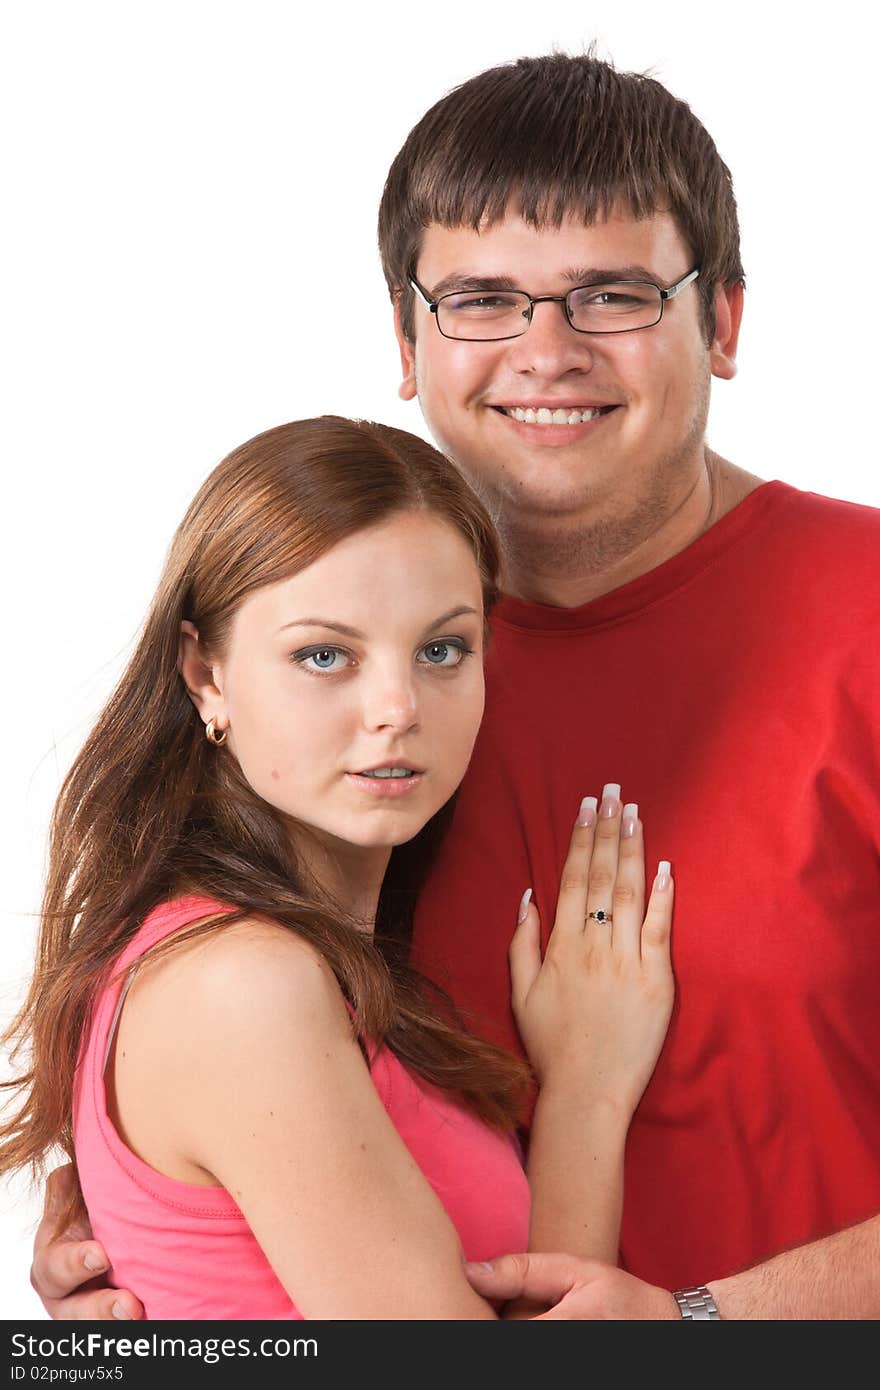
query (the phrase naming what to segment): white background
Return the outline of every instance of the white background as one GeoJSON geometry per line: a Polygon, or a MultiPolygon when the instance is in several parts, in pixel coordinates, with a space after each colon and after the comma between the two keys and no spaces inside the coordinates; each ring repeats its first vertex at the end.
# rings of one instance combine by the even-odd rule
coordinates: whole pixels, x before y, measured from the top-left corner
{"type": "MultiPolygon", "coordinates": [[[[294,417],[331,412],[377,419],[424,432],[416,406],[400,403],[389,307],[375,249],[375,213],[389,162],[421,113],[451,87],[489,65],[556,47],[579,52],[592,40],[623,69],[651,70],[703,118],[735,176],[749,289],[737,380],[716,384],[709,435],[714,447],[752,471],[852,500],[880,505],[873,407],[880,311],[876,265],[876,79],[869,7],[838,2],[832,13],[796,4],[614,3],[379,3],[356,6],[250,2],[52,3],[30,0],[4,19],[0,36],[0,129],[4,131],[2,259],[3,667],[0,727],[4,790],[0,1017],[8,1020],[29,971],[49,809],[63,774],[118,674],[153,588],[169,537],[196,485],[225,452],[258,431],[294,417]]],[[[36,1204],[20,1179],[0,1186],[0,1318],[43,1315],[26,1279],[36,1204]]]]}

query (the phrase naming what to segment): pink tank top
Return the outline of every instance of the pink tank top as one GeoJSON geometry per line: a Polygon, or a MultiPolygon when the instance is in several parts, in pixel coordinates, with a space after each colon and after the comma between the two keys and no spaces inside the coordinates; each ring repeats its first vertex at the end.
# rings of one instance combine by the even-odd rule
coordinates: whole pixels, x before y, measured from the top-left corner
{"type": "MultiPolygon", "coordinates": [[[[111,1284],[131,1289],[144,1304],[147,1319],[296,1319],[302,1316],[275,1275],[234,1200],[224,1188],[190,1185],[160,1174],[125,1146],[108,1115],[103,1077],[106,1059],[126,986],[125,976],[116,978],[98,998],[81,1053],[74,1094],[74,1133],[78,1170],[94,1234],[112,1259],[111,1284]]],[[[380,1047],[372,1057],[371,1076],[388,1115],[455,1225],[466,1259],[485,1260],[527,1247],[529,1214],[528,1186],[515,1142],[500,1135],[407,1070],[389,1051],[380,1047]]],[[[165,903],[151,912],[117,960],[114,976],[129,969],[151,947],[171,933],[223,908],[211,899],[193,896],[165,903]]]]}

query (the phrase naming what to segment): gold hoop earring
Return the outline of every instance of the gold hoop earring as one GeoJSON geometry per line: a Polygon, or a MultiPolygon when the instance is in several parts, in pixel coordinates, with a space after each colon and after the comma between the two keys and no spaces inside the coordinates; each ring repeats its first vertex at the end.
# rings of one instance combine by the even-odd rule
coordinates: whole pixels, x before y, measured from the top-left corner
{"type": "Polygon", "coordinates": [[[213,746],[221,746],[225,743],[227,736],[227,731],[215,729],[215,720],[213,717],[205,727],[205,733],[208,740],[213,746]]]}

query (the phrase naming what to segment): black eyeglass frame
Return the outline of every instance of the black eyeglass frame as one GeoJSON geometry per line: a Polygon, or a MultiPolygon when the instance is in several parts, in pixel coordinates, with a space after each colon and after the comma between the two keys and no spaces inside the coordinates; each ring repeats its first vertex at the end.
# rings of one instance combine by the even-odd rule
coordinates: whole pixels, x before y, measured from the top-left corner
{"type": "Polygon", "coordinates": [[[582,285],[574,287],[564,295],[547,295],[534,297],[521,290],[510,290],[503,293],[520,294],[530,302],[525,327],[518,333],[489,338],[460,338],[443,332],[440,326],[438,310],[444,300],[469,291],[452,291],[433,300],[412,275],[407,276],[408,284],[419,296],[429,311],[434,315],[438,330],[447,340],[482,342],[507,341],[524,334],[531,324],[535,305],[546,302],[556,302],[562,305],[566,320],[573,331],[584,334],[602,336],[619,333],[640,331],[657,325],[662,319],[665,304],[698,278],[701,268],[695,267],[673,285],[664,288],[651,281],[635,279],[613,280],[598,282],[594,285],[582,285]],[[631,328],[596,330],[578,328],[572,321],[572,314],[569,301],[571,296],[581,290],[599,287],[604,284],[615,285],[633,284],[649,286],[657,291],[659,296],[659,311],[657,319],[650,323],[631,328]]]}

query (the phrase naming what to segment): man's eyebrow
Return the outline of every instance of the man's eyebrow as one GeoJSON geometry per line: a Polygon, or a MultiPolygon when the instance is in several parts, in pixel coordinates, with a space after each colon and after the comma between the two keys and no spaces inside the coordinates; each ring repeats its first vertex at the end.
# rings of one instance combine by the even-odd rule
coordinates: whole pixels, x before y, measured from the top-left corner
{"type": "MultiPolygon", "coordinates": [[[[658,284],[663,283],[654,271],[640,264],[625,264],[612,266],[574,267],[560,273],[562,279],[575,286],[637,280],[658,284]]],[[[464,291],[480,290],[511,291],[524,289],[522,283],[509,276],[481,275],[454,271],[439,281],[432,289],[431,298],[435,300],[446,294],[464,291]]]]}
{"type": "Polygon", "coordinates": [[[654,271],[640,264],[628,264],[612,266],[590,267],[573,267],[563,272],[561,277],[574,285],[583,285],[633,280],[647,281],[656,284],[661,284],[662,280],[654,271]]]}
{"type": "Polygon", "coordinates": [[[495,276],[453,272],[445,277],[433,287],[431,297],[436,300],[445,294],[461,291],[481,289],[508,291],[521,288],[512,278],[507,276],[495,276]]]}
{"type": "MultiPolygon", "coordinates": [[[[275,635],[294,627],[315,627],[328,629],[357,640],[367,640],[365,634],[356,628],[320,617],[304,617],[284,624],[277,630],[275,635]]],[[[428,633],[460,616],[469,615],[480,616],[477,610],[467,605],[461,605],[441,615],[423,630],[428,633]]]]}

